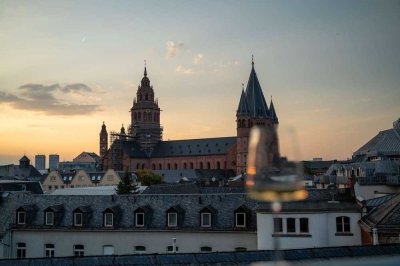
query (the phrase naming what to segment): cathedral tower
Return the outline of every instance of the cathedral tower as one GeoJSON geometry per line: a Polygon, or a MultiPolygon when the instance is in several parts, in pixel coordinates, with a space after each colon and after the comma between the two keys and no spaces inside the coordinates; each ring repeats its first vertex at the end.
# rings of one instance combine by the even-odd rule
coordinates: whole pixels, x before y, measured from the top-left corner
{"type": "Polygon", "coordinates": [[[100,134],[100,156],[102,159],[107,151],[108,147],[108,134],[106,128],[106,126],[103,121],[103,124],[99,136],[100,134]]]}
{"type": "Polygon", "coordinates": [[[158,142],[162,140],[162,128],[160,124],[160,109],[156,98],[155,100],[153,88],[150,84],[150,80],[147,76],[147,70],[145,65],[144,71],[144,75],[138,88],[136,97],[133,101],[133,105],[130,110],[131,114],[131,125],[129,129],[129,135],[133,136],[144,152],[150,154],[158,142]]]}
{"type": "MultiPolygon", "coordinates": [[[[245,91],[243,87],[236,115],[237,129],[237,151],[236,166],[237,174],[245,173],[247,161],[248,145],[251,127],[254,125],[263,126],[272,126],[277,127],[278,123],[278,119],[271,98],[271,105],[269,109],[268,107],[256,74],[254,67],[254,60],[252,60],[252,66],[250,75],[245,91]]],[[[279,151],[277,146],[276,155],[279,157],[279,151]]]]}

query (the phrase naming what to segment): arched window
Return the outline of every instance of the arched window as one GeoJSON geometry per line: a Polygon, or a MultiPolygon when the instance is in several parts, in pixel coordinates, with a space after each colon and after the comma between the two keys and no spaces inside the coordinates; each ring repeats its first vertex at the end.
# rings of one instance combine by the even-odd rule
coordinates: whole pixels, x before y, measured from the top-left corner
{"type": "Polygon", "coordinates": [[[209,162],[207,162],[207,169],[211,169],[211,163],[209,162]]]}
{"type": "Polygon", "coordinates": [[[148,120],[151,121],[152,121],[152,117],[153,117],[152,113],[149,113],[148,116],[148,120]]]}
{"type": "Polygon", "coordinates": [[[154,121],[157,121],[157,115],[158,114],[154,113],[154,121]]]}
{"type": "Polygon", "coordinates": [[[200,162],[200,169],[203,169],[203,162],[200,162]]]}
{"type": "Polygon", "coordinates": [[[140,169],[140,164],[138,163],[137,162],[136,169],[140,169]]]}
{"type": "Polygon", "coordinates": [[[162,164],[159,164],[159,170],[162,170],[162,164]]]}
{"type": "Polygon", "coordinates": [[[145,100],[148,100],[148,94],[146,92],[145,96],[145,100]]]}
{"type": "Polygon", "coordinates": [[[242,121],[242,127],[246,127],[246,122],[244,118],[242,121]]]}
{"type": "Polygon", "coordinates": [[[137,114],[138,113],[134,112],[134,120],[137,120],[137,114]]]}
{"type": "Polygon", "coordinates": [[[183,165],[183,168],[186,169],[187,169],[187,165],[186,161],[183,165]]]}
{"type": "Polygon", "coordinates": [[[141,112],[138,112],[138,121],[141,121],[141,112]]]}
{"type": "Polygon", "coordinates": [[[142,169],[145,169],[145,164],[143,162],[142,167],[142,169]]]}
{"type": "Polygon", "coordinates": [[[178,169],[178,166],[176,162],[174,165],[174,169],[178,169]]]}
{"type": "Polygon", "coordinates": [[[190,169],[194,169],[194,165],[192,161],[190,164],[190,169]]]}
{"type": "Polygon", "coordinates": [[[154,164],[152,164],[152,170],[156,170],[156,165],[154,164]]]}
{"type": "Polygon", "coordinates": [[[170,170],[171,168],[171,166],[169,162],[167,165],[167,169],[170,170]]]}
{"type": "Polygon", "coordinates": [[[145,111],[143,114],[143,120],[146,121],[147,119],[147,114],[145,111]]]}
{"type": "Polygon", "coordinates": [[[221,167],[219,160],[217,163],[217,169],[220,169],[221,167]]]}

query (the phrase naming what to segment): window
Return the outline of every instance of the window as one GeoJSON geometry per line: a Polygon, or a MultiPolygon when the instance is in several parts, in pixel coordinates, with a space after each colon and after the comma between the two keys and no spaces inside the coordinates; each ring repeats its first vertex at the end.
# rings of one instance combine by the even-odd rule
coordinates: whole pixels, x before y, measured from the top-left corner
{"type": "Polygon", "coordinates": [[[338,233],[346,233],[350,232],[350,217],[344,216],[340,216],[336,218],[336,228],[338,233]]]}
{"type": "Polygon", "coordinates": [[[172,212],[168,213],[168,226],[171,227],[176,227],[177,225],[177,213],[175,212],[172,212]]]}
{"type": "Polygon", "coordinates": [[[282,218],[274,218],[274,232],[277,233],[283,233],[283,222],[282,218]]]}
{"type": "Polygon", "coordinates": [[[174,246],[167,246],[167,252],[170,253],[174,253],[178,252],[179,249],[178,246],[175,246],[175,252],[174,250],[174,246]]]}
{"type": "Polygon", "coordinates": [[[134,253],[138,254],[142,254],[146,252],[146,247],[144,246],[135,246],[134,249],[134,253]]]}
{"type": "Polygon", "coordinates": [[[16,254],[18,259],[19,258],[25,258],[26,256],[26,245],[27,244],[19,242],[21,243],[17,243],[16,254]]]}
{"type": "Polygon", "coordinates": [[[212,252],[212,247],[204,246],[200,248],[200,252],[212,252]]]}
{"type": "Polygon", "coordinates": [[[296,231],[296,222],[295,218],[287,218],[287,233],[295,233],[296,231]]]}
{"type": "Polygon", "coordinates": [[[109,212],[105,213],[104,214],[104,226],[107,227],[112,227],[113,225],[113,213],[109,212]]]}
{"type": "Polygon", "coordinates": [[[26,223],[26,212],[24,211],[18,211],[17,214],[17,224],[21,225],[26,223]]]}
{"type": "Polygon", "coordinates": [[[308,218],[300,218],[300,233],[309,233],[309,227],[308,218]]]}
{"type": "Polygon", "coordinates": [[[110,245],[106,245],[104,246],[103,247],[103,255],[113,255],[114,253],[114,246],[110,245]]]}
{"type": "Polygon", "coordinates": [[[246,213],[242,212],[238,212],[237,214],[236,212],[235,222],[235,226],[238,227],[246,227],[246,213]]]}
{"type": "Polygon", "coordinates": [[[144,215],[146,214],[142,213],[136,213],[135,216],[135,226],[139,227],[143,227],[144,225],[144,215]]]}
{"type": "Polygon", "coordinates": [[[84,245],[74,245],[74,256],[78,257],[83,256],[84,256],[84,245]]]}
{"type": "Polygon", "coordinates": [[[54,257],[55,249],[54,244],[45,244],[45,257],[54,257]]]}
{"type": "Polygon", "coordinates": [[[83,214],[79,212],[75,212],[77,213],[74,213],[74,226],[82,226],[83,224],[83,214]]]}
{"type": "Polygon", "coordinates": [[[201,227],[211,227],[211,213],[206,212],[202,212],[204,213],[201,213],[201,227]]]}
{"type": "Polygon", "coordinates": [[[54,212],[49,211],[51,212],[46,212],[45,215],[45,225],[54,225],[54,212]]]}

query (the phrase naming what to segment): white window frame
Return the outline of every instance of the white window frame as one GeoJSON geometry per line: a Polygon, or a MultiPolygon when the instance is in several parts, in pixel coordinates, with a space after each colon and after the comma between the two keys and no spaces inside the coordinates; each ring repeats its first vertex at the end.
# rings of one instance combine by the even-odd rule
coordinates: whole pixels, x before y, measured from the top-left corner
{"type": "MultiPolygon", "coordinates": [[[[340,220],[339,224],[341,228],[341,231],[335,230],[338,232],[335,232],[341,234],[341,233],[345,234],[347,233],[351,233],[351,218],[348,216],[338,216],[337,218],[341,217],[340,218],[340,220]],[[345,231],[345,220],[347,217],[349,221],[348,223],[349,227],[349,231],[345,231]]],[[[337,222],[336,220],[336,222],[336,230],[338,225],[337,222]]]]}
{"type": "Polygon", "coordinates": [[[167,219],[168,217],[168,227],[177,227],[178,223],[178,216],[177,212],[168,212],[167,219]],[[175,223],[170,223],[172,222],[171,219],[172,221],[171,217],[172,215],[175,216],[175,223]]]}
{"type": "Polygon", "coordinates": [[[202,212],[201,215],[201,227],[211,227],[212,221],[212,214],[209,212],[202,212]],[[205,221],[208,221],[208,224],[205,223],[205,221]],[[206,217],[208,216],[208,218],[204,218],[206,217]]]}
{"type": "Polygon", "coordinates": [[[74,215],[74,226],[83,226],[83,213],[79,212],[75,212],[74,215]],[[82,222],[78,223],[77,222],[77,217],[78,215],[81,216],[80,221],[82,222]]]}
{"type": "Polygon", "coordinates": [[[246,226],[246,213],[244,212],[236,212],[235,215],[235,227],[245,228],[246,226]],[[244,224],[238,224],[238,217],[239,215],[243,215],[244,219],[243,218],[244,224]]]}
{"type": "Polygon", "coordinates": [[[175,251],[173,250],[174,248],[174,246],[172,245],[168,246],[167,247],[167,253],[177,253],[179,249],[178,246],[175,245],[175,251]]]}
{"type": "Polygon", "coordinates": [[[299,218],[299,233],[302,234],[309,234],[310,232],[310,222],[309,224],[310,219],[307,217],[303,217],[299,218]],[[304,220],[306,221],[307,229],[307,231],[302,232],[301,227],[301,221],[304,220]]]}
{"type": "Polygon", "coordinates": [[[26,243],[20,242],[16,244],[16,258],[26,258],[26,243]]]}
{"type": "Polygon", "coordinates": [[[45,225],[54,225],[54,212],[52,211],[46,211],[45,214],[45,225]]]}
{"type": "Polygon", "coordinates": [[[104,226],[107,227],[113,227],[114,214],[111,212],[107,212],[105,213],[104,214],[104,226]],[[111,224],[107,224],[107,216],[110,215],[111,215],[111,224]]]}
{"type": "Polygon", "coordinates": [[[75,257],[79,257],[84,256],[84,245],[80,244],[76,244],[78,245],[74,245],[74,250],[73,248],[74,254],[75,257]],[[82,248],[77,248],[77,246],[82,246],[82,248]]]}
{"type": "Polygon", "coordinates": [[[22,225],[26,224],[26,211],[18,211],[17,214],[17,223],[18,225],[22,225]],[[23,218],[23,221],[21,221],[20,216],[21,214],[23,218]]]}
{"type": "Polygon", "coordinates": [[[286,220],[286,233],[289,234],[296,234],[297,232],[297,219],[293,217],[287,217],[286,220]],[[294,221],[294,231],[289,232],[289,222],[288,224],[289,219],[293,219],[294,221]]]}
{"type": "Polygon", "coordinates": [[[143,212],[139,212],[135,213],[135,226],[138,227],[144,227],[145,223],[145,213],[143,212]],[[139,222],[138,216],[142,215],[140,216],[142,216],[142,222],[143,220],[142,224],[139,224],[138,220],[139,222]]]}
{"type": "Polygon", "coordinates": [[[283,218],[279,217],[274,217],[273,220],[273,230],[275,234],[283,234],[284,232],[283,218]],[[277,231],[278,228],[276,226],[275,221],[280,221],[280,231],[277,231]]]}
{"type": "Polygon", "coordinates": [[[45,245],[45,257],[50,258],[50,257],[54,257],[55,255],[55,245],[53,244],[48,243],[46,244],[45,245]],[[48,247],[48,245],[52,245],[52,247],[48,247]]]}

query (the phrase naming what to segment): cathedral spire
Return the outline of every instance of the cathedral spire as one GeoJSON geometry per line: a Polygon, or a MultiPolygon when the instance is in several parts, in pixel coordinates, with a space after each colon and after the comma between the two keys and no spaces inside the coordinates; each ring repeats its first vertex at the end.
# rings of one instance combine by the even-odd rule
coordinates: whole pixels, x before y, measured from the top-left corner
{"type": "Polygon", "coordinates": [[[147,77],[147,73],[146,64],[146,60],[144,60],[144,67],[145,65],[144,70],[144,76],[147,77]]]}
{"type": "Polygon", "coordinates": [[[274,124],[279,124],[279,122],[274,106],[272,99],[272,95],[271,98],[270,107],[269,112],[270,110],[270,116],[274,124]]]}
{"type": "Polygon", "coordinates": [[[252,55],[252,68],[254,71],[254,55],[252,55]]]}

